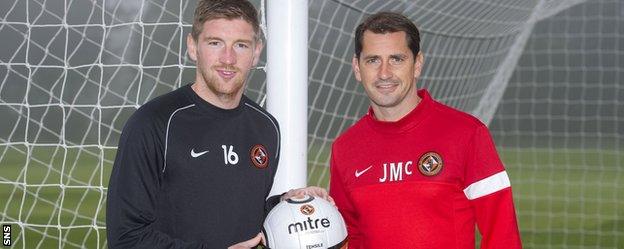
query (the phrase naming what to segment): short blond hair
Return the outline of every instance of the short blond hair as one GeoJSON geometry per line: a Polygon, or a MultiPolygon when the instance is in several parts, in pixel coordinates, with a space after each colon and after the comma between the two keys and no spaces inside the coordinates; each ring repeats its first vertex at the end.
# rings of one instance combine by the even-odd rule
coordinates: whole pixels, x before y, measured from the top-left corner
{"type": "Polygon", "coordinates": [[[194,40],[197,40],[203,29],[203,24],[207,21],[221,18],[230,20],[235,19],[241,19],[249,23],[254,29],[256,41],[261,39],[261,32],[258,17],[258,13],[255,7],[251,3],[246,0],[199,0],[195,10],[191,34],[194,40]]]}

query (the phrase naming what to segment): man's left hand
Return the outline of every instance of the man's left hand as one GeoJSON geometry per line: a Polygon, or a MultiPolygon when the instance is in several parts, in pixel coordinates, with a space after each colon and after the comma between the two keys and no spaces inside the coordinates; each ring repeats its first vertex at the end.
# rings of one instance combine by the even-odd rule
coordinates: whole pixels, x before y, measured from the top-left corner
{"type": "Polygon", "coordinates": [[[280,200],[284,200],[295,197],[302,197],[305,195],[313,196],[325,199],[335,206],[335,203],[333,199],[324,188],[319,187],[315,186],[309,186],[311,187],[307,187],[296,189],[292,189],[287,192],[283,195],[281,196],[280,200]]]}

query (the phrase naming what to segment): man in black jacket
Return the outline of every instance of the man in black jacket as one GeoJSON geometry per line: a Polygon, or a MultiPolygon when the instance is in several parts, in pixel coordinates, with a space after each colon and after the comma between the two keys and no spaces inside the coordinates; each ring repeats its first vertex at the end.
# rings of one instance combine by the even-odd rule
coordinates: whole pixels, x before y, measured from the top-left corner
{"type": "MultiPolygon", "coordinates": [[[[263,48],[257,14],[255,7],[245,0],[200,0],[196,9],[192,31],[187,38],[188,54],[197,65],[195,82],[150,101],[137,110],[127,122],[121,136],[108,191],[107,216],[107,232],[109,248],[240,248],[250,248],[259,244],[263,219],[268,210],[280,200],[280,196],[268,197],[278,165],[280,146],[280,131],[276,120],[265,110],[243,95],[247,74],[257,63],[263,48]]],[[[287,192],[281,199],[304,193],[318,195],[329,198],[323,189],[311,187],[287,192]]]]}

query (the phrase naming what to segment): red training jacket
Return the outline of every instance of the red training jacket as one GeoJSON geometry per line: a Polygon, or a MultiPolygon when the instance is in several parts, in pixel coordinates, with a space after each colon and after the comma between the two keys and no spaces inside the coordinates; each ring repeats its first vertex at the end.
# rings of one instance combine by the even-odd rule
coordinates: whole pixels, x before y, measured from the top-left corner
{"type": "Polygon", "coordinates": [[[415,109],[397,122],[383,122],[375,119],[372,110],[335,140],[332,148],[330,193],[347,224],[349,248],[407,248],[412,249],[425,248],[466,249],[475,247],[475,223],[482,235],[481,248],[503,248],[507,249],[522,248],[515,213],[510,182],[503,165],[499,158],[487,127],[474,117],[446,106],[433,100],[426,90],[419,90],[418,94],[422,99],[415,109]]]}

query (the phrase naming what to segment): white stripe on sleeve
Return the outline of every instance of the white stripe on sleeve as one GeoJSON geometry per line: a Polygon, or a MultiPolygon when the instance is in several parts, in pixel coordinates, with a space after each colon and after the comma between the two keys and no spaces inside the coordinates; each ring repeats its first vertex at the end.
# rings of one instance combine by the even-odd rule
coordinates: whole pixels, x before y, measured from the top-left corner
{"type": "Polygon", "coordinates": [[[510,181],[506,172],[507,171],[503,171],[496,174],[490,176],[477,182],[473,183],[463,190],[466,196],[469,200],[473,200],[490,194],[506,188],[510,186],[510,181]]]}

